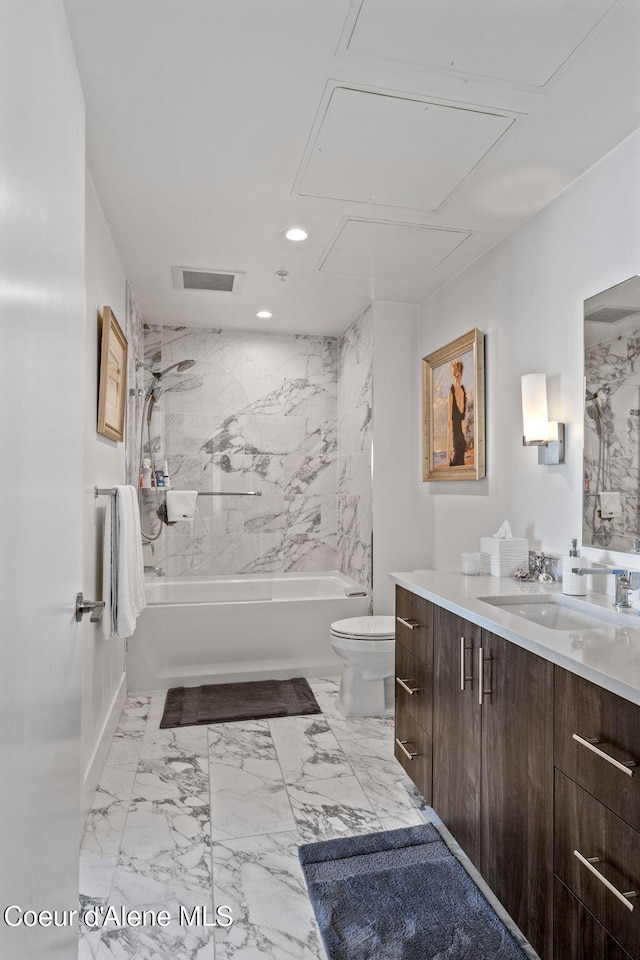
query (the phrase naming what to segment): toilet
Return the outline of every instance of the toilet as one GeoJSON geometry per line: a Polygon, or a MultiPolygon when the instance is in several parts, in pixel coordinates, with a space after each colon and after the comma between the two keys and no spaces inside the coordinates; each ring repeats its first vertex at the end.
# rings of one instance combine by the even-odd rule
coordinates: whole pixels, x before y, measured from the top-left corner
{"type": "Polygon", "coordinates": [[[383,717],[392,716],[394,711],[394,693],[393,686],[395,643],[395,624],[393,616],[361,616],[337,621],[332,624],[330,630],[330,645],[343,663],[343,669],[337,706],[340,713],[346,717],[383,717]]]}

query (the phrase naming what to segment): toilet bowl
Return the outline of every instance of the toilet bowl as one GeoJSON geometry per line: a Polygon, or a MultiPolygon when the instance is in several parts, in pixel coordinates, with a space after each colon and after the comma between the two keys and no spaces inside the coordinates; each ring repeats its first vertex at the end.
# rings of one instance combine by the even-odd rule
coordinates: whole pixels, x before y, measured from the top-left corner
{"type": "Polygon", "coordinates": [[[343,668],[337,705],[339,712],[346,717],[366,717],[393,716],[394,694],[393,686],[395,643],[395,625],[393,616],[365,616],[336,621],[331,625],[330,634],[331,647],[343,663],[343,668]]]}

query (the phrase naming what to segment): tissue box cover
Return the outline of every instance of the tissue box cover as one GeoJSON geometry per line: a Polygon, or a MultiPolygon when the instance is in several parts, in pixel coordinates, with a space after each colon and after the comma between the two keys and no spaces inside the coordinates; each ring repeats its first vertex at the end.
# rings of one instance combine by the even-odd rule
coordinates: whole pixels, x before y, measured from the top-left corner
{"type": "Polygon", "coordinates": [[[529,544],[527,539],[523,538],[497,539],[493,537],[483,537],[480,542],[481,562],[481,573],[502,577],[509,577],[514,575],[517,569],[528,569],[529,555],[529,544]]]}

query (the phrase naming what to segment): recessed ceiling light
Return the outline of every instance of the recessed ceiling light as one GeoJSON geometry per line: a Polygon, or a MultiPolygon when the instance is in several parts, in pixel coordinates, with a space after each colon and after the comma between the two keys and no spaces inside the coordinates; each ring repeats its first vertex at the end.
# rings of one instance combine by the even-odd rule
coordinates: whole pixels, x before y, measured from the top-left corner
{"type": "Polygon", "coordinates": [[[261,310],[256,313],[256,317],[263,319],[268,319],[272,317],[273,315],[270,311],[266,310],[261,310]]]}
{"type": "Polygon", "coordinates": [[[302,241],[307,239],[308,235],[306,231],[298,227],[294,227],[287,230],[284,236],[289,240],[296,242],[302,241]]]}

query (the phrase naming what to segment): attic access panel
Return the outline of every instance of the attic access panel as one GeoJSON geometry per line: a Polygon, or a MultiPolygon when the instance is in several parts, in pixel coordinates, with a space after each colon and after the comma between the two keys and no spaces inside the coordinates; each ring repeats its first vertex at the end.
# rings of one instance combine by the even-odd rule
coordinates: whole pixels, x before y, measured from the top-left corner
{"type": "Polygon", "coordinates": [[[425,276],[447,257],[470,236],[469,231],[433,227],[424,225],[393,222],[347,219],[344,223],[322,262],[320,268],[323,272],[379,278],[414,281],[425,276]]]}
{"type": "Polygon", "coordinates": [[[363,0],[347,40],[348,52],[373,56],[496,80],[539,87],[545,85],[579,46],[613,5],[613,0],[485,0],[481,3],[462,3],[458,0],[363,0]]]}
{"type": "Polygon", "coordinates": [[[336,86],[331,93],[317,133],[310,147],[298,186],[298,193],[302,195],[430,211],[437,210],[514,123],[515,117],[500,112],[336,86]]]}

